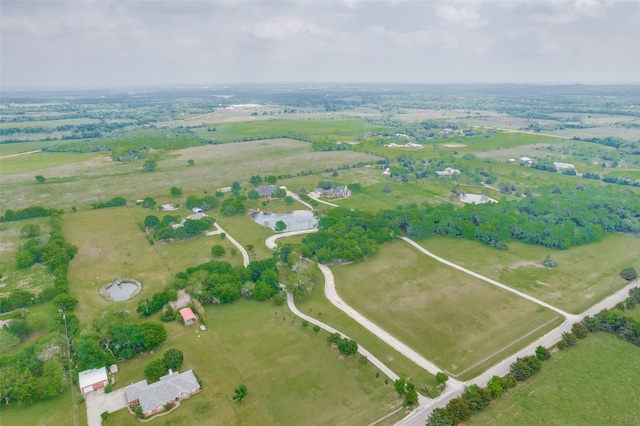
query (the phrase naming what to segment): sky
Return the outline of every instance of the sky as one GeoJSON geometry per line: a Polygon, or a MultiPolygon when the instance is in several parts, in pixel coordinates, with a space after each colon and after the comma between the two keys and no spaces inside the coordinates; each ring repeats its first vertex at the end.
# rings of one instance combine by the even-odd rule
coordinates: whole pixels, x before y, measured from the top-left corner
{"type": "Polygon", "coordinates": [[[201,85],[280,82],[411,83],[514,83],[561,84],[640,83],[640,0],[626,1],[593,0],[413,1],[394,0],[200,1],[179,0],[13,1],[0,0],[0,88],[68,88],[201,85]]]}

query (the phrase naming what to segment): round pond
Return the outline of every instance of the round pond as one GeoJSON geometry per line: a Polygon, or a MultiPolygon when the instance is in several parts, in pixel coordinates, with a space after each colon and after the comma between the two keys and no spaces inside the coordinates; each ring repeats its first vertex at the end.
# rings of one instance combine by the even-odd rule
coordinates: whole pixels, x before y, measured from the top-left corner
{"type": "Polygon", "coordinates": [[[286,229],[283,231],[295,231],[308,229],[317,227],[318,219],[311,211],[301,210],[283,213],[276,213],[274,214],[262,212],[256,212],[251,214],[252,218],[259,224],[270,228],[274,230],[277,222],[281,221],[286,224],[286,229]]]}
{"type": "Polygon", "coordinates": [[[100,289],[100,293],[105,299],[113,301],[122,301],[130,299],[140,293],[142,286],[137,280],[127,278],[129,279],[121,279],[104,286],[100,289]]]}

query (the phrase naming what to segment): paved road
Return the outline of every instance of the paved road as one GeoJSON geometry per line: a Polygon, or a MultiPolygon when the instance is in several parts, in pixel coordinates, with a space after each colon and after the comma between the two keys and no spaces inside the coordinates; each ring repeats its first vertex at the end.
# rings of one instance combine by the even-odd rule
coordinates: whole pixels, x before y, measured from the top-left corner
{"type": "Polygon", "coordinates": [[[316,201],[330,206],[336,207],[340,207],[339,205],[325,201],[319,199],[319,197],[318,193],[314,192],[307,194],[316,201]]]}
{"type": "Polygon", "coordinates": [[[414,241],[406,237],[402,237],[402,239],[430,257],[442,263],[461,271],[487,282],[491,284],[513,293],[556,312],[571,320],[577,320],[579,316],[577,315],[570,314],[556,307],[524,293],[477,273],[467,269],[440,257],[430,252],[414,241]]]}
{"type": "MultiPolygon", "coordinates": [[[[570,332],[573,324],[581,320],[586,316],[591,316],[606,308],[611,308],[628,297],[630,289],[640,285],[640,280],[636,280],[615,293],[596,304],[575,318],[566,320],[563,324],[543,336],[523,349],[503,360],[487,370],[482,374],[462,384],[466,385],[476,384],[480,386],[486,386],[491,377],[495,375],[503,376],[509,372],[509,367],[517,358],[534,354],[537,346],[541,345],[546,347],[550,347],[557,343],[561,338],[563,332],[570,332]]],[[[447,389],[447,391],[437,399],[432,401],[428,401],[415,410],[402,420],[395,425],[397,426],[424,426],[425,423],[433,409],[443,407],[452,399],[460,395],[463,388],[453,390],[447,389]]]]}
{"type": "MultiPolygon", "coordinates": [[[[406,345],[355,310],[343,301],[339,296],[335,288],[335,282],[334,277],[330,269],[326,265],[319,264],[318,266],[324,275],[325,283],[325,295],[330,302],[372,333],[422,368],[435,375],[443,370],[406,345]]],[[[463,384],[457,380],[450,377],[447,383],[447,387],[458,388],[463,384]]]]}
{"type": "Polygon", "coordinates": [[[295,200],[306,206],[306,207],[312,211],[314,210],[314,207],[312,205],[305,201],[301,199],[299,195],[295,193],[288,190],[287,191],[287,195],[292,197],[295,200]]]}
{"type": "Polygon", "coordinates": [[[234,238],[225,231],[216,223],[214,223],[215,231],[210,231],[205,234],[208,236],[216,235],[220,234],[225,233],[227,239],[238,248],[238,250],[242,253],[244,266],[247,267],[250,262],[249,257],[247,252],[242,245],[237,242],[234,238]]]}
{"type": "Polygon", "coordinates": [[[319,228],[313,228],[309,229],[296,231],[293,231],[276,234],[271,236],[266,239],[265,244],[269,249],[275,249],[276,245],[275,241],[280,238],[306,234],[311,233],[317,232],[319,228]]]}
{"type": "MultiPolygon", "coordinates": [[[[295,305],[292,293],[287,293],[287,303],[290,310],[297,316],[307,321],[312,324],[317,325],[330,333],[339,333],[344,338],[349,338],[347,335],[316,319],[306,315],[299,311],[295,305]]],[[[368,351],[360,345],[358,345],[358,352],[368,358],[368,360],[393,381],[399,379],[399,376],[368,351]]]]}

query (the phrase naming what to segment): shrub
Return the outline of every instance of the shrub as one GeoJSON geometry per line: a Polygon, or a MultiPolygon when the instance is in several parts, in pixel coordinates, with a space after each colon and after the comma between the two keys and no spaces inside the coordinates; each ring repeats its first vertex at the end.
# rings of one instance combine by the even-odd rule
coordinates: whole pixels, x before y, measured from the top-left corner
{"type": "Polygon", "coordinates": [[[582,338],[588,337],[587,336],[589,332],[587,328],[584,324],[579,322],[580,323],[575,323],[572,327],[572,332],[575,337],[579,339],[584,339],[582,338]]]}
{"type": "Polygon", "coordinates": [[[558,266],[557,262],[553,259],[552,259],[550,255],[546,255],[548,256],[541,262],[543,266],[550,268],[554,268],[558,267],[558,266]]]}
{"type": "Polygon", "coordinates": [[[535,351],[536,357],[542,361],[543,361],[547,360],[551,358],[551,354],[549,350],[543,346],[542,347],[541,345],[537,347],[535,351]]]}
{"type": "Polygon", "coordinates": [[[337,344],[339,352],[342,354],[347,356],[351,356],[357,353],[358,347],[358,345],[356,341],[349,339],[344,338],[346,339],[341,339],[339,343],[337,344]]]}
{"type": "Polygon", "coordinates": [[[222,257],[224,256],[226,252],[225,248],[221,245],[213,245],[211,249],[211,255],[214,257],[222,257]]]}
{"type": "Polygon", "coordinates": [[[337,333],[332,333],[331,335],[327,337],[327,342],[332,344],[336,344],[337,345],[342,339],[340,333],[335,332],[337,333]]]}
{"type": "MultiPolygon", "coordinates": [[[[101,418],[102,420],[106,420],[109,416],[109,412],[107,411],[105,411],[101,413],[101,418]]],[[[105,391],[106,393],[106,390],[105,391]]]]}
{"type": "Polygon", "coordinates": [[[309,322],[307,320],[303,320],[302,322],[302,326],[306,328],[307,327],[309,326],[309,322]]]}
{"type": "Polygon", "coordinates": [[[165,365],[164,360],[160,358],[152,361],[148,363],[144,370],[145,376],[152,382],[156,381],[168,371],[165,365]]]}
{"type": "Polygon", "coordinates": [[[571,347],[574,346],[577,341],[577,340],[576,336],[572,333],[568,333],[564,332],[562,335],[563,340],[566,343],[567,347],[571,347]]]}
{"type": "Polygon", "coordinates": [[[437,382],[441,384],[446,382],[449,378],[446,374],[442,372],[438,372],[436,375],[436,378],[437,382]]]}
{"type": "Polygon", "coordinates": [[[628,281],[632,281],[636,279],[637,279],[638,275],[636,270],[632,267],[631,267],[623,269],[620,273],[620,276],[624,279],[628,281]]]}
{"type": "Polygon", "coordinates": [[[112,391],[112,386],[111,384],[107,384],[104,388],[104,393],[111,393],[112,391]]]}
{"type": "Polygon", "coordinates": [[[313,331],[317,333],[318,332],[322,329],[317,325],[314,325],[313,327],[313,331]]]}

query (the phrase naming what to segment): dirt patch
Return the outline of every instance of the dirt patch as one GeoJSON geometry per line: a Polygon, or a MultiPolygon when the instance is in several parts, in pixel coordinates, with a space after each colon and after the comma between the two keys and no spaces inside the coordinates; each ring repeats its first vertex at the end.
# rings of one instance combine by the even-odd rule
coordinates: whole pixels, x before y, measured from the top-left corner
{"type": "Polygon", "coordinates": [[[521,267],[531,267],[542,268],[544,267],[540,264],[535,262],[530,261],[526,261],[522,260],[524,261],[519,261],[512,264],[508,266],[510,270],[511,269],[517,269],[521,267]]]}
{"type": "Polygon", "coordinates": [[[458,143],[447,143],[442,145],[445,147],[454,148],[459,148],[468,146],[466,144],[458,143]]]}
{"type": "Polygon", "coordinates": [[[585,300],[586,299],[590,299],[594,297],[594,293],[588,293],[584,295],[585,300]]]}
{"type": "Polygon", "coordinates": [[[537,280],[536,283],[543,286],[552,287],[550,284],[542,282],[543,281],[537,280]]]}
{"type": "Polygon", "coordinates": [[[7,243],[0,243],[0,254],[5,253],[16,251],[14,249],[14,244],[10,242],[5,242],[7,243]]]}
{"type": "Polygon", "coordinates": [[[177,310],[186,307],[191,300],[191,297],[189,293],[188,293],[183,289],[179,290],[178,289],[177,295],[177,299],[178,300],[169,302],[170,306],[175,310],[177,310]]]}

